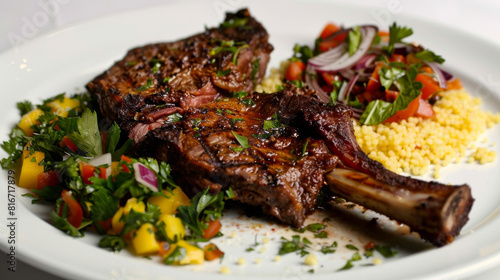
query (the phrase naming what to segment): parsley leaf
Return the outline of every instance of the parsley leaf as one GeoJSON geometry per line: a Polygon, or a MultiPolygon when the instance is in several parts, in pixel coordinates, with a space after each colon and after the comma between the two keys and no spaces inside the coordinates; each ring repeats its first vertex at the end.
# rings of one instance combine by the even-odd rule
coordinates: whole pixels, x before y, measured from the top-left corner
{"type": "Polygon", "coordinates": [[[19,110],[21,116],[22,116],[27,113],[33,110],[34,108],[33,104],[29,101],[25,100],[27,101],[19,102],[17,103],[17,107],[19,110]]]}
{"type": "Polygon", "coordinates": [[[395,256],[398,252],[397,251],[393,251],[391,247],[390,246],[380,245],[376,245],[375,248],[377,251],[385,257],[388,258],[395,256]]]}
{"type": "Polygon", "coordinates": [[[409,70],[405,70],[405,75],[403,75],[394,81],[400,92],[395,101],[391,103],[380,100],[371,101],[367,106],[360,118],[360,123],[364,125],[374,125],[382,122],[397,113],[396,112],[407,108],[411,101],[418,97],[421,93],[422,83],[414,81],[419,70],[413,64],[409,70]]]}
{"type": "Polygon", "coordinates": [[[326,254],[335,253],[338,245],[336,241],[334,241],[330,246],[326,245],[322,246],[320,251],[324,254],[326,254]]]}
{"type": "Polygon", "coordinates": [[[222,191],[216,195],[212,195],[208,193],[209,188],[206,188],[205,190],[199,193],[194,197],[193,197],[189,206],[183,205],[179,206],[176,216],[181,219],[184,224],[188,226],[195,238],[202,238],[204,231],[208,226],[208,222],[218,220],[222,215],[222,211],[224,207],[224,194],[222,191]]]}
{"type": "Polygon", "coordinates": [[[230,19],[220,24],[220,27],[226,29],[226,28],[239,27],[246,25],[247,21],[248,23],[248,18],[240,18],[237,17],[230,19]]]}
{"type": "Polygon", "coordinates": [[[225,70],[218,70],[217,73],[217,77],[220,77],[228,75],[230,72],[231,74],[231,69],[227,69],[225,70]]]}
{"type": "Polygon", "coordinates": [[[291,240],[289,240],[283,237],[281,237],[282,243],[282,245],[279,251],[279,255],[284,255],[290,253],[295,252],[303,257],[304,256],[310,253],[306,250],[309,246],[312,243],[306,238],[302,238],[302,241],[299,235],[294,235],[291,240]]]}
{"type": "Polygon", "coordinates": [[[98,245],[102,248],[108,248],[116,252],[118,252],[125,248],[127,244],[124,238],[119,236],[109,235],[107,235],[101,239],[98,245]]]}
{"type": "Polygon", "coordinates": [[[276,114],[273,114],[273,115],[270,120],[264,120],[263,125],[263,130],[277,129],[282,127],[283,125],[279,119],[278,118],[276,114]]]}
{"type": "Polygon", "coordinates": [[[415,54],[415,56],[419,59],[428,62],[436,62],[440,64],[444,63],[446,61],[442,57],[429,50],[424,50],[415,54]]]}
{"type": "Polygon", "coordinates": [[[392,54],[394,50],[394,44],[402,42],[403,39],[412,35],[414,31],[410,28],[404,27],[399,26],[394,22],[392,26],[390,26],[389,31],[389,42],[387,48],[385,48],[388,54],[392,55],[392,54]]]}
{"type": "Polygon", "coordinates": [[[153,84],[153,83],[152,79],[148,79],[146,83],[146,85],[143,85],[138,88],[137,89],[138,92],[141,92],[146,90],[150,88],[153,84]]]}
{"type": "Polygon", "coordinates": [[[102,147],[100,133],[98,126],[98,121],[96,112],[92,112],[90,109],[86,109],[82,114],[81,118],[78,118],[76,122],[77,124],[77,131],[72,131],[68,133],[68,137],[72,140],[75,145],[83,151],[86,152],[87,156],[94,157],[102,155],[102,147]]]}
{"type": "Polygon", "coordinates": [[[240,135],[233,131],[231,131],[232,133],[236,138],[236,139],[243,149],[244,148],[248,148],[252,147],[248,144],[248,138],[244,136],[240,135]]]}
{"type": "Polygon", "coordinates": [[[348,44],[348,48],[349,56],[352,56],[358,49],[362,39],[362,34],[360,30],[359,26],[354,27],[356,28],[351,29],[348,33],[348,38],[347,36],[348,44]]]}

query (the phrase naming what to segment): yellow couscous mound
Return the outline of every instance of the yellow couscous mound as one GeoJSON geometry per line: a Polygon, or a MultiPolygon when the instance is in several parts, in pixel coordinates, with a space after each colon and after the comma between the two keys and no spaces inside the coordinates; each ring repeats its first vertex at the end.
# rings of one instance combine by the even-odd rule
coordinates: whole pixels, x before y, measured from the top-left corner
{"type": "MultiPolygon", "coordinates": [[[[369,157],[380,162],[388,169],[398,173],[404,172],[416,175],[426,175],[430,170],[430,166],[434,165],[433,177],[440,178],[440,168],[454,162],[459,162],[463,159],[468,163],[476,163],[485,164],[494,161],[497,156],[496,152],[485,147],[478,147],[474,144],[487,129],[500,122],[500,115],[482,111],[480,107],[481,99],[470,96],[465,90],[451,90],[441,94],[442,98],[435,103],[434,110],[436,115],[433,119],[410,118],[399,123],[385,123],[372,126],[361,126],[357,120],[353,120],[354,124],[355,135],[360,146],[369,157]]],[[[282,84],[284,73],[288,63],[283,61],[279,69],[271,69],[271,74],[257,87],[257,91],[264,92],[275,92],[277,87],[282,84]]]]}

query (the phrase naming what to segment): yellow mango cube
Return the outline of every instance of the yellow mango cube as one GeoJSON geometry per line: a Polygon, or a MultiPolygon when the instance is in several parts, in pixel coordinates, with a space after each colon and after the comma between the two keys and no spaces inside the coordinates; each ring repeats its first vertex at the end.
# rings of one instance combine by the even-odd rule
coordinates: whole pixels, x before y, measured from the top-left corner
{"type": "Polygon", "coordinates": [[[154,229],[153,225],[149,223],[141,224],[141,227],[132,234],[132,238],[131,242],[134,249],[137,254],[141,255],[145,255],[152,254],[158,252],[159,248],[159,244],[155,237],[154,229]]]}
{"type": "Polygon", "coordinates": [[[149,203],[156,205],[160,208],[162,214],[168,214],[172,215],[177,213],[177,208],[181,205],[186,205],[186,206],[190,205],[190,200],[187,196],[182,190],[181,188],[175,188],[170,192],[166,190],[163,190],[164,196],[159,195],[150,197],[148,200],[149,203]]]}
{"type": "Polygon", "coordinates": [[[45,113],[41,110],[37,108],[23,115],[18,125],[25,133],[26,135],[31,137],[32,136],[34,131],[31,127],[32,126],[39,123],[38,120],[39,117],[45,113]]]}
{"type": "Polygon", "coordinates": [[[185,229],[184,224],[183,224],[181,219],[173,215],[167,214],[162,214],[159,219],[158,224],[162,223],[163,221],[165,231],[167,236],[169,240],[174,241],[183,239],[185,235],[185,229]]]}
{"type": "Polygon", "coordinates": [[[190,244],[184,240],[180,240],[176,243],[172,244],[170,248],[167,252],[164,257],[164,262],[168,264],[178,265],[197,264],[204,264],[204,254],[203,250],[195,246],[190,244]],[[183,250],[179,250],[176,252],[182,252],[183,254],[175,256],[173,254],[179,246],[183,250]]]}
{"type": "Polygon", "coordinates": [[[38,174],[43,173],[44,171],[44,166],[38,164],[44,159],[44,152],[36,151],[30,155],[29,146],[27,144],[23,151],[22,158],[22,165],[18,185],[19,187],[31,189],[36,189],[38,185],[38,174]]]}
{"type": "Polygon", "coordinates": [[[62,101],[58,99],[57,99],[46,104],[47,106],[51,107],[53,112],[57,115],[61,116],[66,117],[68,116],[68,112],[74,108],[79,107],[80,103],[77,99],[67,98],[65,95],[62,101]]]}
{"type": "Polygon", "coordinates": [[[124,226],[124,222],[120,221],[122,215],[127,215],[130,211],[132,208],[136,212],[141,212],[141,213],[145,212],[145,206],[144,202],[136,200],[138,199],[134,197],[128,200],[124,207],[120,207],[112,218],[112,232],[115,234],[120,234],[123,229],[124,226]]]}

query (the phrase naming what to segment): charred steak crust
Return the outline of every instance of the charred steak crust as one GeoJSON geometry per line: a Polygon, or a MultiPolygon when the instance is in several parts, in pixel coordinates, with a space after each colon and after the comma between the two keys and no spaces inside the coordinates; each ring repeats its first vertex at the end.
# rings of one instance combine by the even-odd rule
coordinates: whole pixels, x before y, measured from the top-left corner
{"type": "Polygon", "coordinates": [[[225,21],[218,27],[208,29],[204,32],[175,42],[150,44],[130,50],[122,60],[118,61],[109,69],[87,84],[88,91],[96,97],[102,114],[110,120],[115,121],[138,142],[147,131],[159,127],[155,122],[161,122],[163,116],[212,101],[222,94],[239,91],[252,91],[255,84],[260,82],[265,73],[270,53],[274,48],[268,41],[268,33],[260,23],[251,16],[248,10],[244,9],[234,13],[227,13],[225,21]],[[144,129],[137,127],[136,124],[147,124],[144,129]]]}
{"type": "Polygon", "coordinates": [[[139,153],[158,157],[171,163],[173,174],[178,182],[188,193],[193,194],[209,187],[213,193],[232,188],[237,201],[247,204],[260,207],[265,214],[275,217],[282,222],[298,228],[302,227],[307,214],[316,207],[318,195],[324,184],[324,173],[334,168],[337,164],[337,157],[330,153],[322,140],[303,136],[295,128],[288,126],[264,130],[264,121],[272,119],[277,110],[272,99],[277,99],[275,95],[257,94],[254,107],[245,105],[239,98],[226,98],[217,102],[208,103],[200,107],[187,110],[180,121],[165,126],[150,132],[142,144],[143,149],[139,153]],[[243,148],[234,134],[244,137],[248,140],[249,148],[243,148]],[[148,147],[157,148],[152,150],[148,147]]]}
{"type": "Polygon", "coordinates": [[[302,227],[307,214],[317,206],[318,196],[326,181],[332,192],[407,224],[427,240],[439,246],[450,243],[466,222],[473,202],[469,185],[449,186],[434,182],[426,182],[398,175],[387,170],[379,163],[369,159],[356,142],[351,121],[352,111],[343,105],[328,106],[317,100],[315,92],[306,87],[301,90],[287,83],[284,90],[274,94],[250,94],[254,86],[262,80],[273,47],[269,44],[267,31],[244,9],[234,13],[228,13],[225,21],[220,26],[176,42],[152,44],[130,50],[124,59],[115,63],[111,68],[88,83],[87,88],[97,99],[102,114],[109,119],[117,122],[135,143],[135,152],[140,156],[151,156],[171,163],[173,176],[186,192],[194,194],[208,187],[213,193],[232,188],[237,201],[260,207],[264,213],[295,227],[302,227]],[[250,92],[246,103],[240,98],[228,97],[231,92],[250,92]]]}

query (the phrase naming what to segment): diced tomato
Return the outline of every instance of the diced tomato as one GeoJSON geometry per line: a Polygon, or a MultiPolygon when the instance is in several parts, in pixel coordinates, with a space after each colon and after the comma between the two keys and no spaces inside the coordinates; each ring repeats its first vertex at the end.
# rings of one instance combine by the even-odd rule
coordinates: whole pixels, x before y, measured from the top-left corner
{"type": "Polygon", "coordinates": [[[419,96],[412,101],[410,103],[406,109],[398,111],[397,113],[384,121],[385,122],[398,122],[402,120],[407,119],[410,117],[414,116],[418,109],[419,105],[419,96]]]}
{"type": "MultiPolygon", "coordinates": [[[[121,156],[121,161],[126,161],[124,162],[130,163],[132,162],[130,158],[124,155],[121,156]]],[[[122,167],[123,171],[126,172],[131,172],[127,166],[125,165],[127,164],[123,164],[122,167]]]]}
{"type": "Polygon", "coordinates": [[[106,169],[105,167],[99,167],[100,174],[99,175],[100,178],[105,179],[107,178],[106,169]]]}
{"type": "Polygon", "coordinates": [[[92,183],[89,178],[94,177],[95,177],[94,171],[95,173],[95,167],[87,163],[82,161],[81,163],[80,161],[80,170],[84,185],[85,184],[92,184],[92,183]]]}
{"type": "Polygon", "coordinates": [[[334,23],[328,23],[323,29],[320,35],[321,38],[324,39],[328,37],[336,32],[337,32],[342,29],[334,23]]]}
{"type": "Polygon", "coordinates": [[[112,222],[112,218],[111,218],[106,221],[98,221],[98,223],[105,232],[107,232],[110,228],[111,230],[112,222]]]}
{"type": "Polygon", "coordinates": [[[47,172],[39,173],[38,176],[38,180],[37,189],[40,190],[48,186],[55,186],[59,184],[60,182],[60,175],[58,171],[56,170],[52,170],[47,172]]]}
{"type": "Polygon", "coordinates": [[[441,89],[439,86],[437,81],[432,77],[426,74],[421,73],[416,75],[415,81],[419,81],[423,84],[422,93],[422,99],[426,100],[430,97],[435,93],[441,89]]]}
{"type": "Polygon", "coordinates": [[[419,104],[416,114],[415,112],[415,116],[416,116],[424,118],[431,118],[435,116],[435,113],[431,104],[426,100],[424,100],[420,98],[418,98],[419,100],[419,104]]]}
{"type": "Polygon", "coordinates": [[[393,102],[397,97],[399,95],[399,91],[389,90],[385,90],[385,101],[389,102],[393,102]]]}
{"type": "Polygon", "coordinates": [[[366,91],[371,92],[377,91],[379,90],[381,86],[379,74],[379,70],[383,67],[383,63],[381,62],[377,62],[373,72],[367,84],[366,91]]]}
{"type": "Polygon", "coordinates": [[[447,82],[447,89],[449,90],[453,90],[462,89],[463,87],[463,86],[460,79],[459,78],[455,78],[447,82]]]}
{"type": "Polygon", "coordinates": [[[206,245],[205,246],[203,250],[204,252],[204,256],[206,260],[211,261],[219,258],[223,256],[224,254],[215,244],[211,243],[210,243],[206,245]]]}
{"type": "Polygon", "coordinates": [[[322,40],[319,44],[318,49],[319,47],[320,52],[324,52],[339,45],[342,42],[344,42],[348,32],[345,32],[336,36],[332,38],[327,38],[329,37],[333,34],[341,30],[341,27],[338,26],[332,23],[328,23],[323,30],[320,35],[320,37],[322,40]]]}
{"type": "Polygon", "coordinates": [[[419,69],[422,73],[423,72],[431,74],[434,74],[434,72],[431,67],[427,66],[424,66],[419,69]]]}
{"type": "Polygon", "coordinates": [[[132,160],[128,157],[124,155],[122,155],[121,158],[121,160],[129,163],[132,163],[132,160]]]}
{"type": "Polygon", "coordinates": [[[285,77],[288,81],[301,80],[301,76],[306,67],[304,63],[301,61],[292,61],[288,66],[286,70],[285,77]]]}
{"type": "Polygon", "coordinates": [[[63,147],[67,147],[70,151],[75,152],[76,152],[78,148],[72,141],[68,136],[64,136],[61,141],[60,146],[63,147]]]}
{"type": "Polygon", "coordinates": [[[390,36],[389,35],[390,33],[388,31],[380,30],[379,29],[378,33],[380,37],[390,36]]]}
{"type": "Polygon", "coordinates": [[[325,81],[328,85],[332,85],[333,83],[334,82],[342,80],[342,77],[339,75],[326,72],[321,72],[321,75],[325,81]]]}
{"type": "MultiPolygon", "coordinates": [[[[64,204],[61,208],[67,206],[68,210],[67,221],[73,226],[77,228],[81,225],[83,218],[83,211],[81,206],[80,205],[72,195],[71,191],[63,190],[61,194],[61,195],[62,200],[63,198],[64,204]]],[[[62,211],[60,211],[59,215],[61,215],[62,211]]]]}
{"type": "Polygon", "coordinates": [[[393,53],[390,59],[391,62],[398,62],[405,63],[406,61],[406,60],[405,56],[398,54],[393,53]]]}
{"type": "Polygon", "coordinates": [[[375,243],[372,241],[368,242],[364,247],[366,251],[367,250],[374,249],[375,247],[375,243]]]}
{"type": "Polygon", "coordinates": [[[210,239],[216,235],[219,231],[222,225],[221,224],[219,219],[218,219],[214,221],[210,221],[207,228],[204,231],[203,238],[208,239],[206,240],[210,239]]]}

